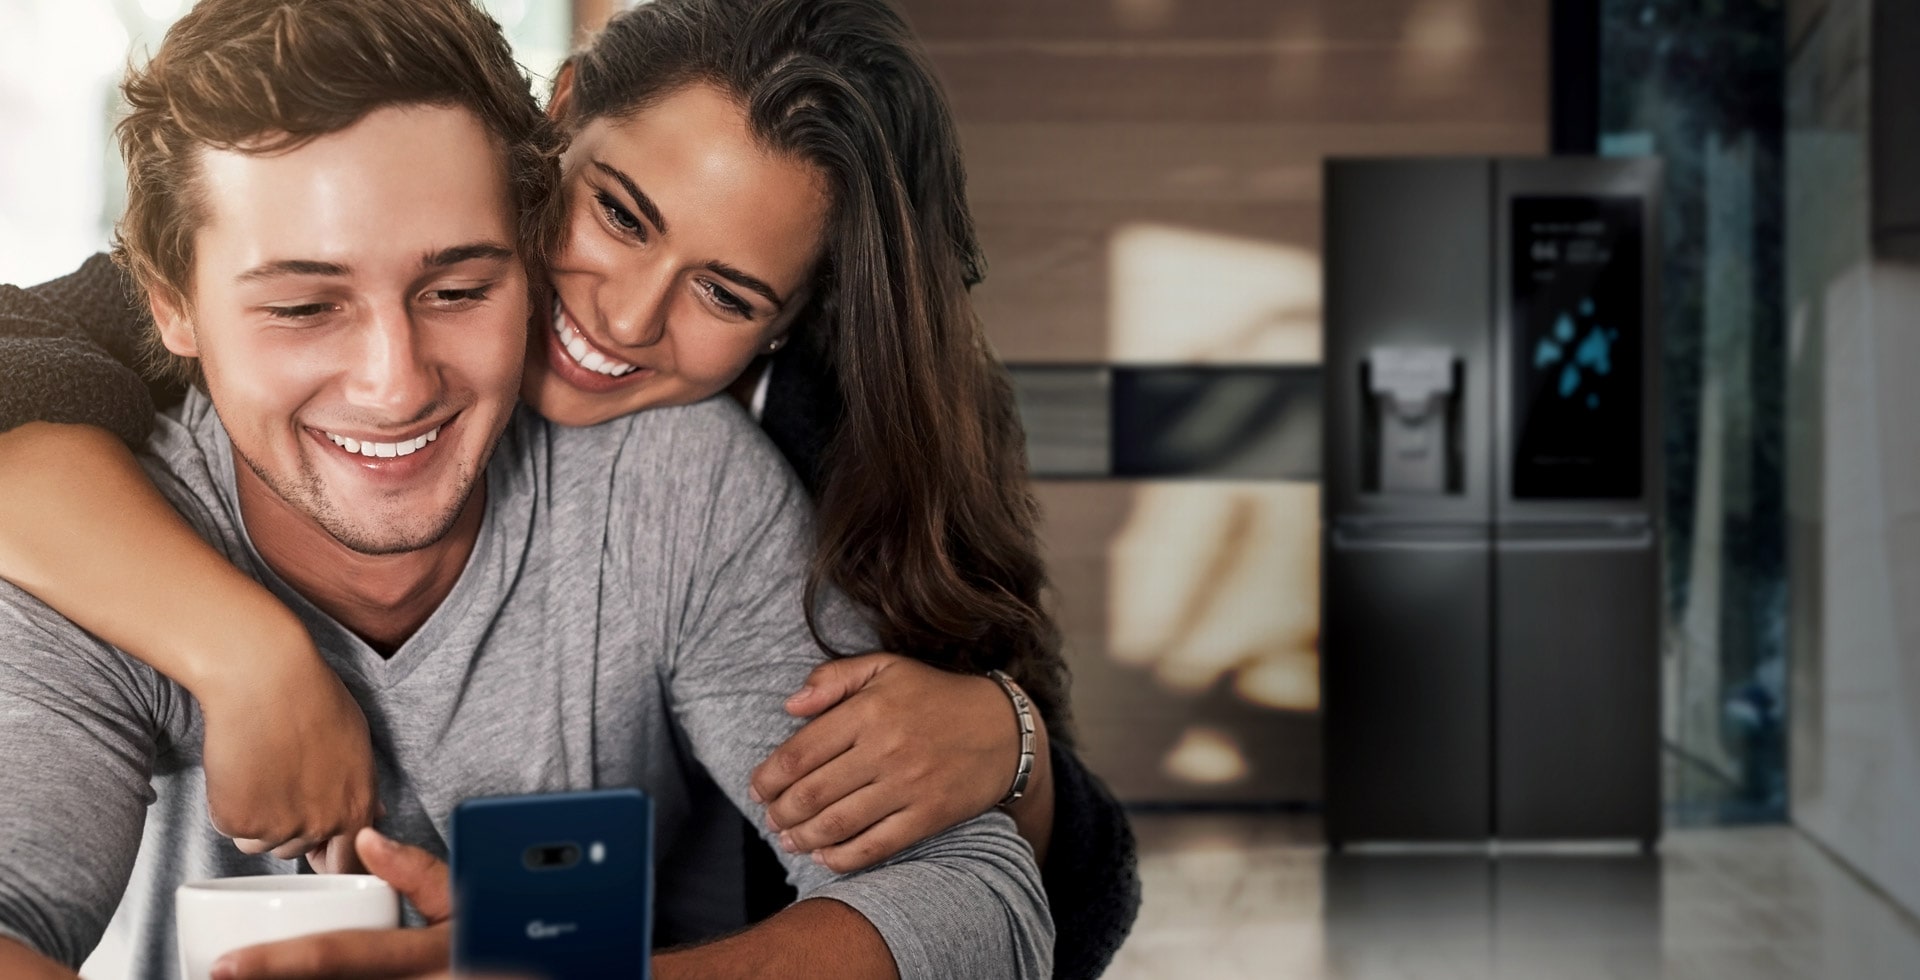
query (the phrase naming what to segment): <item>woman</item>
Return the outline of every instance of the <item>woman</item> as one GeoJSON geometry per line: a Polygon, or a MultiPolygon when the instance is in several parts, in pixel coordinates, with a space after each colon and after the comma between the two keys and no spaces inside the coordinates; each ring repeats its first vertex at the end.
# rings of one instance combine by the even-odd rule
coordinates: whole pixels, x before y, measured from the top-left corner
{"type": "MultiPolygon", "coordinates": [[[[1096,975],[1128,929],[1138,900],[1130,836],[1116,805],[1066,747],[1065,673],[1047,614],[1020,432],[1004,373],[991,358],[966,290],[980,278],[955,133],[937,85],[904,24],[881,0],[668,0],[618,15],[558,78],[550,112],[573,137],[564,159],[567,231],[549,270],[555,300],[531,334],[523,397],[551,420],[582,425],[731,390],[762,422],[815,495],[820,509],[809,591],[835,587],[870,609],[883,644],[907,657],[869,656],[831,662],[789,706],[796,714],[818,716],[754,774],[783,845],[843,871],[865,866],[1002,801],[1041,858],[1059,932],[1056,972],[1096,975]],[[1048,727],[1025,797],[1010,792],[1018,753],[1008,694],[981,672],[1004,668],[1032,697],[1048,727]]],[[[207,720],[207,773],[215,820],[245,847],[290,856],[370,820],[372,773],[364,720],[297,624],[266,591],[215,558],[142,484],[125,449],[62,427],[30,426],[0,438],[0,573],[181,682],[201,701],[207,720]]],[[[111,371],[87,331],[125,364],[141,331],[119,277],[101,260],[29,294],[0,291],[0,326],[16,337],[0,389],[27,391],[38,377],[33,353],[111,371]]],[[[45,419],[107,425],[137,443],[145,420],[102,408],[101,392],[55,390],[33,407],[45,419]]],[[[129,374],[105,406],[135,404],[146,394],[129,374]]]]}

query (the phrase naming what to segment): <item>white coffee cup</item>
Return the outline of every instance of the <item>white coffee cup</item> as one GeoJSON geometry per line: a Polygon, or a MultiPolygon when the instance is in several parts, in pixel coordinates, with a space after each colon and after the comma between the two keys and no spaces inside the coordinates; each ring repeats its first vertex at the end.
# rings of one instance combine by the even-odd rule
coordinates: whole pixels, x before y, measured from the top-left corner
{"type": "Polygon", "coordinates": [[[322,932],[361,928],[394,928],[400,923],[397,894],[387,883],[372,875],[265,875],[196,881],[181,885],[176,891],[176,924],[183,980],[208,980],[214,961],[231,950],[322,932]]]}

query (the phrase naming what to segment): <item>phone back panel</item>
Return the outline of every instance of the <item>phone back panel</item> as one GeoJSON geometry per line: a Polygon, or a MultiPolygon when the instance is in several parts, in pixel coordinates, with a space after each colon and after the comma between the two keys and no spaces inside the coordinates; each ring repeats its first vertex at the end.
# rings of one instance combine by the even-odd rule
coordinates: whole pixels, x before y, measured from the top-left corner
{"type": "Polygon", "coordinates": [[[651,945],[652,899],[652,802],[639,790],[620,789],[527,796],[477,798],[458,805],[452,820],[451,867],[455,905],[452,964],[461,972],[509,972],[562,980],[647,977],[651,945]]]}

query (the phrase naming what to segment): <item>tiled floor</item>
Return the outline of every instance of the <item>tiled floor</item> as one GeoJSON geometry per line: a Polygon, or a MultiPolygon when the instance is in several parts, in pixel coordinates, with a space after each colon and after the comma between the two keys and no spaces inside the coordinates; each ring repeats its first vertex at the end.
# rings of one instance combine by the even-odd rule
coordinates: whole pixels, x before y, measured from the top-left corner
{"type": "Polygon", "coordinates": [[[1112,980],[1243,978],[1375,980],[1558,980],[1671,978],[1677,980],[1912,980],[1920,977],[1920,923],[1902,913],[1793,830],[1782,827],[1673,831],[1656,857],[1612,855],[1486,857],[1478,855],[1327,855],[1312,819],[1279,815],[1138,814],[1134,819],[1141,846],[1145,899],[1139,923],[1108,974],[1112,980]]]}

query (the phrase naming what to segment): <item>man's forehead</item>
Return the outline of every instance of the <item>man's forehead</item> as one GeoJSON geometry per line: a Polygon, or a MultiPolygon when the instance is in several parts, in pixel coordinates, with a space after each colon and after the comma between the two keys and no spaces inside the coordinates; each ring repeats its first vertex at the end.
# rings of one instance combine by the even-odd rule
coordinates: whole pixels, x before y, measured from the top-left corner
{"type": "Polygon", "coordinates": [[[344,129],[274,152],[203,148],[200,171],[203,221],[198,236],[205,258],[221,261],[230,274],[271,263],[310,262],[351,268],[378,256],[384,262],[406,261],[410,265],[441,250],[478,244],[512,247],[516,221],[499,146],[476,117],[465,108],[409,106],[378,109],[344,129]]]}

